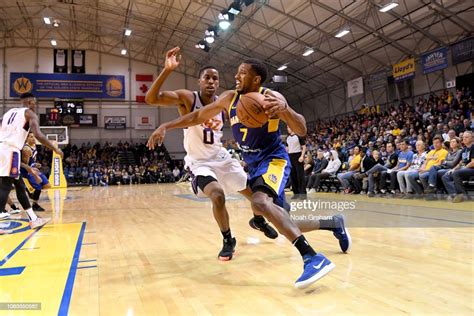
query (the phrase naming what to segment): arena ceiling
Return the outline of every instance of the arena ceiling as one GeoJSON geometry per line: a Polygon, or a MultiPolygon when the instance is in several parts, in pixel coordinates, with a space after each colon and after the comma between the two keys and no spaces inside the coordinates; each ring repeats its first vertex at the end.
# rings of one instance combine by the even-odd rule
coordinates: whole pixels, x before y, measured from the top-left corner
{"type": "Polygon", "coordinates": [[[127,56],[132,59],[162,66],[164,51],[175,46],[182,46],[184,61],[179,71],[196,77],[197,69],[204,64],[214,64],[221,72],[221,87],[232,88],[234,84],[233,76],[238,65],[246,57],[262,58],[268,65],[272,74],[286,74],[289,81],[285,84],[279,84],[278,88],[294,102],[300,102],[340,87],[345,81],[384,69],[389,70],[392,64],[411,56],[418,57],[423,53],[435,48],[448,45],[471,34],[473,30],[474,10],[473,2],[464,0],[397,0],[399,6],[383,14],[379,9],[392,0],[256,0],[251,4],[242,6],[242,12],[236,16],[229,29],[219,33],[209,52],[194,47],[204,36],[204,31],[210,26],[217,25],[219,12],[228,8],[235,1],[227,0],[70,0],[45,1],[24,0],[2,0],[0,10],[0,47],[13,47],[52,48],[50,41],[53,37],[59,42],[57,47],[94,50],[110,54],[120,55],[123,48],[127,49],[127,56]],[[49,17],[60,21],[59,27],[45,24],[42,17],[49,17]],[[339,39],[334,36],[345,27],[351,32],[339,39]],[[316,52],[306,57],[301,55],[308,46],[316,52]],[[126,28],[133,30],[130,37],[123,35],[126,28]],[[287,69],[281,72],[276,69],[286,63],[287,69]]]}

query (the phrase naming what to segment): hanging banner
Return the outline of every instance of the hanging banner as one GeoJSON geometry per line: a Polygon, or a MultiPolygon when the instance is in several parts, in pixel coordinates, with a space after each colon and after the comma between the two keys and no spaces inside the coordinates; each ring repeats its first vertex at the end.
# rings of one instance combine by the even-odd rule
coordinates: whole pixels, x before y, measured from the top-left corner
{"type": "Polygon", "coordinates": [[[135,118],[135,129],[140,130],[154,130],[156,127],[155,121],[155,117],[149,116],[138,116],[136,117],[135,118]]]}
{"type": "Polygon", "coordinates": [[[136,74],[136,102],[145,103],[145,97],[147,92],[151,86],[153,81],[153,75],[136,74]]]}
{"type": "Polygon", "coordinates": [[[452,59],[453,65],[455,65],[466,61],[470,61],[474,60],[474,37],[472,37],[458,42],[452,45],[451,48],[452,59]]]}
{"type": "Polygon", "coordinates": [[[62,49],[54,49],[54,73],[67,73],[67,69],[68,65],[67,61],[68,59],[68,50],[62,49]]]}
{"type": "Polygon", "coordinates": [[[116,75],[96,75],[74,74],[58,74],[36,73],[10,73],[10,97],[19,97],[22,93],[31,92],[37,97],[50,98],[62,98],[107,99],[125,99],[125,77],[116,75]]]}
{"type": "Polygon", "coordinates": [[[121,130],[126,129],[126,117],[124,116],[105,116],[104,119],[104,125],[105,129],[121,130]]]}
{"type": "Polygon", "coordinates": [[[347,89],[348,97],[350,97],[362,94],[364,93],[363,80],[363,79],[364,78],[360,77],[358,78],[357,78],[347,82],[347,89]]]}
{"type": "Polygon", "coordinates": [[[369,76],[368,83],[368,84],[370,87],[370,88],[374,89],[382,87],[385,87],[387,83],[387,78],[386,71],[380,71],[378,72],[373,74],[369,76]]]}
{"type": "Polygon", "coordinates": [[[410,79],[415,77],[415,60],[414,58],[410,58],[403,61],[397,64],[393,65],[393,76],[396,82],[402,81],[403,80],[410,79]]]}
{"type": "Polygon", "coordinates": [[[72,73],[85,73],[85,50],[72,50],[72,73]]]}
{"type": "Polygon", "coordinates": [[[423,69],[423,74],[426,74],[443,69],[448,67],[448,59],[447,55],[448,53],[448,49],[446,48],[443,48],[436,50],[423,55],[422,54],[421,61],[423,69]]]}

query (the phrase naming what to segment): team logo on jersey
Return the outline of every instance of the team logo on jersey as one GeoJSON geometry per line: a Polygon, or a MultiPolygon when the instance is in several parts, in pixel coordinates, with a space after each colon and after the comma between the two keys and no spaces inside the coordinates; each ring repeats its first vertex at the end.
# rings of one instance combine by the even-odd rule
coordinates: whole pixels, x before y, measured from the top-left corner
{"type": "Polygon", "coordinates": [[[106,82],[106,92],[109,96],[116,97],[121,95],[123,91],[123,87],[121,81],[120,81],[116,79],[111,79],[106,82]]]}
{"type": "Polygon", "coordinates": [[[274,174],[270,174],[269,173],[268,178],[272,183],[276,184],[278,181],[278,177],[274,174]]]}
{"type": "Polygon", "coordinates": [[[14,81],[14,89],[17,94],[20,95],[24,93],[28,93],[32,91],[33,85],[29,79],[25,77],[20,77],[14,81]]]}

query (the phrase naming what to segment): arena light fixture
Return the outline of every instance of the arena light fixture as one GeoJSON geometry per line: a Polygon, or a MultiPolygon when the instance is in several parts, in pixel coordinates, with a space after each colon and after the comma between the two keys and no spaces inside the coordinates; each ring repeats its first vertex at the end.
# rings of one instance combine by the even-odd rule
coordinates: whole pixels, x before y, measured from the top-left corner
{"type": "Polygon", "coordinates": [[[344,29],[340,31],[334,36],[337,38],[339,38],[348,34],[349,32],[350,34],[350,30],[348,29],[344,29]]]}
{"type": "Polygon", "coordinates": [[[287,64],[283,64],[285,65],[281,65],[278,69],[277,67],[277,70],[282,71],[286,69],[287,69],[287,64]]]}
{"type": "Polygon", "coordinates": [[[228,10],[228,12],[234,15],[238,15],[242,10],[240,5],[240,1],[238,0],[236,1],[234,1],[230,6],[228,10]]]}
{"type": "Polygon", "coordinates": [[[52,24],[55,28],[58,28],[59,27],[61,22],[58,20],[54,20],[52,24]]]}
{"type": "Polygon", "coordinates": [[[52,46],[57,46],[57,41],[55,39],[51,39],[51,41],[50,41],[52,46]]]}
{"type": "Polygon", "coordinates": [[[219,21],[218,26],[223,30],[227,30],[230,26],[231,25],[230,21],[232,21],[234,17],[234,15],[229,13],[227,10],[223,10],[219,15],[218,17],[219,21]]]}
{"type": "Polygon", "coordinates": [[[210,26],[205,32],[205,36],[204,38],[207,43],[212,44],[215,40],[216,33],[214,29],[214,27],[210,26]]]}
{"type": "Polygon", "coordinates": [[[124,34],[126,36],[130,36],[132,32],[132,30],[127,28],[126,27],[124,34]]]}
{"type": "Polygon", "coordinates": [[[121,55],[126,55],[127,53],[127,48],[126,50],[125,48],[121,50],[121,55]]]}
{"type": "Polygon", "coordinates": [[[51,23],[51,18],[49,17],[43,17],[44,23],[48,25],[52,24],[51,23]]]}
{"type": "Polygon", "coordinates": [[[303,53],[302,55],[306,57],[307,56],[312,55],[310,54],[314,53],[314,49],[310,47],[307,47],[303,53]]]}
{"type": "Polygon", "coordinates": [[[385,5],[380,9],[378,10],[381,12],[386,12],[393,9],[399,5],[396,1],[393,1],[385,5]]]}
{"type": "Polygon", "coordinates": [[[209,52],[210,48],[206,41],[204,40],[202,40],[198,42],[195,46],[196,48],[204,50],[205,52],[209,52]]]}

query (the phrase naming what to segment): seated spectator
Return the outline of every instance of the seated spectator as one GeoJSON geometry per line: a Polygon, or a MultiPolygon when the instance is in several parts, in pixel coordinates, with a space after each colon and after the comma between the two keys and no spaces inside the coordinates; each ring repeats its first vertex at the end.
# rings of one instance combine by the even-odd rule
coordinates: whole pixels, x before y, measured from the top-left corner
{"type": "MultiPolygon", "coordinates": [[[[426,194],[431,194],[436,193],[438,180],[446,173],[450,170],[457,166],[461,160],[461,152],[462,152],[460,139],[454,138],[449,142],[450,146],[448,154],[446,158],[441,165],[437,166],[432,166],[428,172],[428,178],[424,177],[420,178],[424,188],[426,194]]],[[[428,199],[432,199],[434,197],[429,195],[428,199]]]]}
{"type": "Polygon", "coordinates": [[[379,184],[380,182],[379,188],[381,193],[384,194],[386,193],[386,178],[387,170],[391,169],[395,167],[398,161],[398,156],[395,151],[394,143],[389,142],[386,146],[387,152],[387,159],[384,165],[377,164],[372,168],[366,172],[368,176],[368,193],[372,193],[369,195],[372,196],[375,194],[375,177],[380,177],[379,184]]]}
{"type": "Polygon", "coordinates": [[[308,189],[316,191],[319,188],[314,186],[317,175],[321,173],[323,169],[327,168],[328,163],[328,159],[324,158],[324,154],[322,150],[318,149],[317,153],[317,157],[314,162],[314,166],[310,176],[308,180],[307,187],[308,189]]]}
{"type": "Polygon", "coordinates": [[[405,171],[410,167],[414,153],[408,149],[409,144],[407,140],[404,140],[399,143],[400,148],[400,152],[398,154],[398,160],[396,166],[393,168],[386,171],[390,176],[390,194],[396,194],[396,189],[398,188],[397,173],[400,171],[405,171]]]}
{"type": "Polygon", "coordinates": [[[462,202],[465,198],[466,194],[466,190],[463,185],[463,181],[469,180],[472,177],[474,177],[474,149],[473,142],[474,144],[473,133],[470,131],[465,131],[463,134],[463,143],[465,147],[462,151],[461,158],[461,162],[454,168],[448,171],[442,178],[445,187],[449,195],[448,199],[455,203],[462,202]]]}
{"type": "Polygon", "coordinates": [[[376,162],[371,156],[367,156],[366,154],[367,150],[363,149],[361,151],[361,167],[359,172],[353,175],[351,180],[352,186],[354,190],[352,193],[354,194],[358,194],[362,192],[363,188],[363,179],[367,177],[366,172],[367,171],[371,169],[376,163],[376,162]]]}
{"type": "Polygon", "coordinates": [[[404,171],[399,171],[397,174],[397,180],[399,185],[400,191],[400,197],[404,198],[409,196],[406,195],[414,191],[413,190],[410,185],[408,181],[408,176],[411,174],[418,174],[426,159],[425,145],[422,140],[417,141],[415,146],[416,148],[416,153],[413,155],[412,162],[408,169],[404,171]]]}
{"type": "Polygon", "coordinates": [[[347,194],[352,192],[352,189],[350,187],[350,182],[349,182],[352,176],[360,170],[361,158],[360,153],[360,149],[357,145],[355,148],[354,146],[354,156],[350,160],[349,169],[343,173],[339,173],[337,177],[341,183],[345,193],[347,194]]]}
{"type": "Polygon", "coordinates": [[[322,172],[316,175],[316,177],[314,181],[313,188],[308,192],[312,193],[316,191],[314,188],[319,188],[320,182],[323,179],[327,179],[331,176],[334,176],[338,172],[341,167],[342,164],[339,158],[338,152],[335,150],[331,150],[330,155],[328,160],[328,164],[326,168],[322,170],[322,172]]]}
{"type": "Polygon", "coordinates": [[[408,180],[412,189],[415,191],[415,197],[420,197],[423,192],[423,188],[417,183],[417,179],[420,179],[421,181],[425,181],[425,179],[421,180],[421,178],[429,178],[429,171],[431,167],[441,165],[446,158],[448,153],[442,146],[442,137],[438,135],[433,138],[433,143],[434,149],[429,152],[426,156],[426,159],[424,164],[420,169],[419,173],[415,175],[416,174],[411,174],[408,176],[408,180]]]}
{"type": "Polygon", "coordinates": [[[307,185],[313,169],[314,167],[314,163],[313,156],[310,152],[306,152],[308,153],[305,155],[304,163],[304,167],[305,187],[307,186],[307,185]]]}

